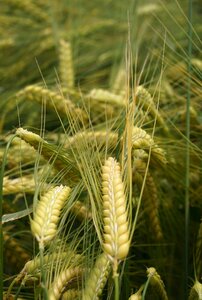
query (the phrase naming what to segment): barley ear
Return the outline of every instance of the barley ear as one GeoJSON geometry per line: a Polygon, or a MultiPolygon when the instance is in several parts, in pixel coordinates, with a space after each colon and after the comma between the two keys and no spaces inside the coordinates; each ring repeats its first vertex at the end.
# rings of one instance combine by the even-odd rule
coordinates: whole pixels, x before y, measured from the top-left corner
{"type": "Polygon", "coordinates": [[[83,271],[84,270],[80,267],[72,267],[74,268],[69,268],[64,270],[60,273],[58,277],[57,276],[51,285],[51,288],[48,293],[48,299],[51,300],[57,300],[61,298],[61,296],[63,293],[69,282],[70,282],[73,280],[78,280],[81,275],[83,271]]]}
{"type": "Polygon", "coordinates": [[[188,300],[202,300],[202,285],[199,281],[195,281],[194,285],[192,286],[188,300]]]}
{"type": "Polygon", "coordinates": [[[64,83],[64,87],[71,88],[75,87],[74,86],[74,72],[73,67],[72,50],[71,45],[70,43],[63,40],[60,41],[59,55],[60,71],[60,75],[62,83],[63,85],[64,83]]]}
{"type": "Polygon", "coordinates": [[[34,217],[31,221],[31,231],[38,241],[41,248],[42,248],[47,244],[55,237],[57,230],[57,226],[60,216],[60,212],[63,207],[68,196],[70,192],[70,188],[62,185],[54,188],[44,194],[38,202],[34,213],[34,217]]]}
{"type": "Polygon", "coordinates": [[[164,284],[160,276],[157,272],[155,268],[151,267],[147,269],[147,275],[149,279],[150,277],[150,283],[152,287],[153,287],[160,297],[160,299],[164,300],[168,300],[168,298],[167,294],[165,290],[164,284]]]}
{"type": "Polygon", "coordinates": [[[98,300],[106,283],[108,276],[110,268],[110,263],[108,258],[105,253],[102,253],[97,259],[94,266],[91,270],[89,275],[86,281],[85,288],[82,295],[82,300],[98,300]]]}
{"type": "Polygon", "coordinates": [[[103,202],[103,218],[104,228],[103,247],[104,251],[108,256],[113,264],[113,268],[114,276],[117,275],[118,261],[125,259],[129,251],[130,243],[129,236],[128,215],[127,217],[126,199],[124,193],[124,186],[122,181],[120,167],[118,162],[113,158],[109,157],[106,161],[102,169],[102,180],[103,202]]]}

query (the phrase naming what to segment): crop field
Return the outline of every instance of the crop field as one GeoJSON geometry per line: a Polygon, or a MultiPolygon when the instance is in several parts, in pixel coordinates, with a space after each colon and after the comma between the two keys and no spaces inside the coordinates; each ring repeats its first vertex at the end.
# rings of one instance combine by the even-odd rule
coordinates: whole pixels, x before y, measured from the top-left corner
{"type": "Polygon", "coordinates": [[[2,0],[0,6],[0,215],[0,300],[178,300],[202,300],[202,80],[202,22],[202,8],[199,0],[150,0],[101,0],[2,0]]]}

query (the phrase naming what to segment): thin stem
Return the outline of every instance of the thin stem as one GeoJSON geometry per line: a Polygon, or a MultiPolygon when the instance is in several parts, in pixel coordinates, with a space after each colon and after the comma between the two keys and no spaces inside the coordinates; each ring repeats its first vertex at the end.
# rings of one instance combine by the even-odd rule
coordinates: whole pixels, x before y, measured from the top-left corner
{"type": "Polygon", "coordinates": [[[15,134],[9,141],[6,147],[2,160],[2,165],[0,171],[0,298],[3,299],[3,235],[2,218],[3,210],[2,206],[3,200],[3,182],[4,172],[6,164],[6,160],[9,149],[12,141],[16,136],[15,134]]]}
{"type": "Polygon", "coordinates": [[[146,293],[150,282],[151,276],[149,276],[144,286],[144,289],[142,295],[142,300],[145,300],[146,293]]]}
{"type": "Polygon", "coordinates": [[[114,278],[115,292],[114,300],[119,300],[119,275],[117,274],[115,274],[114,278]]]}
{"type": "Polygon", "coordinates": [[[189,189],[190,183],[189,181],[190,165],[190,113],[191,90],[191,67],[192,45],[192,30],[193,32],[192,25],[192,0],[189,0],[188,3],[188,60],[187,64],[188,70],[187,93],[186,110],[186,164],[185,185],[185,280],[184,284],[185,298],[186,300],[188,297],[188,287],[189,267],[188,269],[189,247],[189,189]]]}
{"type": "Polygon", "coordinates": [[[43,244],[41,244],[39,245],[40,253],[40,259],[41,275],[41,286],[43,294],[43,298],[44,300],[48,300],[48,296],[46,288],[46,278],[44,270],[44,248],[43,244]]]}

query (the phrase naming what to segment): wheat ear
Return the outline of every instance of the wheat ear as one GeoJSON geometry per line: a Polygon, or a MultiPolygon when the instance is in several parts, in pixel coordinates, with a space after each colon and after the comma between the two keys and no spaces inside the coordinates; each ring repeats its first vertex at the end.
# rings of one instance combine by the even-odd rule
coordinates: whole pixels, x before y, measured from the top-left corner
{"type": "Polygon", "coordinates": [[[194,285],[192,286],[188,300],[202,300],[202,285],[199,281],[195,281],[194,285]]]}
{"type": "MultiPolygon", "coordinates": [[[[54,145],[49,143],[38,135],[30,131],[26,130],[22,128],[18,128],[15,133],[22,139],[30,145],[42,155],[49,163],[53,163],[53,166],[59,171],[67,171],[68,175],[66,178],[70,180],[71,179],[73,180],[75,177],[75,172],[69,171],[68,167],[70,164],[69,156],[63,151],[54,145]]],[[[71,166],[72,168],[72,163],[71,166]]]]}
{"type": "Polygon", "coordinates": [[[57,276],[51,285],[51,288],[48,293],[48,299],[51,300],[56,300],[60,299],[61,296],[67,286],[70,281],[74,280],[78,280],[81,275],[82,275],[83,269],[80,267],[75,267],[73,268],[69,268],[61,272],[58,277],[57,276]]]}
{"type": "Polygon", "coordinates": [[[107,144],[109,148],[110,147],[115,147],[117,143],[118,139],[118,134],[114,132],[110,131],[82,131],[84,132],[80,132],[69,138],[65,144],[64,145],[65,148],[73,147],[77,147],[83,143],[84,145],[87,144],[94,145],[96,142],[96,144],[98,147],[103,146],[107,144]]]}
{"type": "Polygon", "coordinates": [[[42,248],[47,244],[55,237],[57,230],[57,226],[59,219],[61,210],[65,203],[70,192],[70,188],[62,185],[54,188],[44,194],[38,202],[34,213],[34,217],[31,221],[31,229],[33,234],[36,238],[38,240],[39,244],[42,248]]]}
{"type": "Polygon", "coordinates": [[[129,251],[130,243],[129,237],[128,216],[127,217],[126,199],[124,193],[124,186],[122,181],[120,167],[118,162],[113,158],[109,157],[102,168],[103,211],[104,235],[104,240],[103,247],[104,251],[108,256],[113,264],[113,268],[114,276],[116,275],[118,266],[118,261],[125,259],[129,251]]]}
{"type": "Polygon", "coordinates": [[[9,177],[4,177],[3,182],[3,195],[14,194],[22,192],[29,193],[33,193],[35,190],[35,182],[33,177],[31,176],[23,176],[18,178],[12,179],[7,178],[9,177]]]}
{"type": "Polygon", "coordinates": [[[46,102],[46,106],[51,109],[54,110],[56,109],[58,112],[67,117],[67,113],[70,112],[73,116],[78,117],[82,119],[87,119],[87,116],[85,112],[79,108],[78,108],[68,99],[66,99],[61,95],[55,92],[39,86],[33,85],[29,85],[31,86],[28,86],[24,89],[22,91],[18,92],[16,96],[23,99],[33,101],[37,101],[35,102],[41,103],[45,100],[47,100],[46,102]]]}
{"type": "Polygon", "coordinates": [[[142,86],[138,86],[136,89],[136,94],[135,92],[136,100],[137,104],[140,104],[143,108],[147,110],[148,109],[151,115],[154,119],[156,118],[158,124],[162,126],[163,130],[167,133],[169,132],[169,130],[164,120],[159,112],[156,108],[152,97],[148,91],[142,86]]]}
{"type": "Polygon", "coordinates": [[[90,100],[95,102],[95,105],[97,105],[97,102],[104,103],[106,103],[113,106],[114,105],[118,107],[124,107],[124,109],[126,105],[124,101],[124,96],[115,94],[107,90],[101,89],[94,89],[90,91],[90,93],[85,97],[92,99],[90,100]]]}
{"type": "MultiPolygon", "coordinates": [[[[153,237],[154,235],[157,240],[162,240],[163,236],[163,234],[159,218],[159,213],[158,206],[159,208],[158,193],[157,188],[154,180],[152,175],[151,175],[149,171],[148,171],[146,175],[146,181],[143,194],[143,199],[145,211],[149,219],[150,227],[152,231],[153,237]]],[[[137,154],[137,150],[136,153],[136,158],[134,159],[133,174],[133,178],[134,182],[138,185],[139,189],[141,189],[143,183],[143,179],[145,175],[146,169],[146,163],[140,158],[143,157],[142,150],[138,157],[137,154]]]]}
{"type": "Polygon", "coordinates": [[[71,209],[71,210],[79,220],[80,219],[81,221],[87,219],[92,219],[92,214],[90,210],[89,212],[89,209],[85,204],[78,200],[76,201],[75,201],[71,209]]]}
{"type": "Polygon", "coordinates": [[[24,12],[24,13],[32,16],[36,19],[47,22],[48,20],[48,15],[41,9],[33,2],[26,0],[8,0],[7,3],[7,5],[11,5],[19,9],[24,12]]]}
{"type": "Polygon", "coordinates": [[[82,300],[98,300],[107,281],[110,268],[110,263],[108,258],[106,254],[102,253],[96,260],[94,267],[92,268],[85,284],[85,288],[82,295],[82,300]]]}
{"type": "Polygon", "coordinates": [[[160,276],[157,272],[155,268],[151,267],[147,269],[147,275],[150,280],[150,283],[153,288],[155,288],[155,290],[158,294],[162,300],[168,300],[168,298],[167,294],[165,290],[164,284],[160,276]]]}
{"type": "Polygon", "coordinates": [[[148,152],[150,152],[149,151],[151,147],[151,162],[153,159],[159,163],[159,164],[164,166],[167,162],[166,156],[165,155],[165,151],[156,144],[153,139],[150,135],[146,133],[146,131],[138,127],[133,127],[132,136],[132,143],[133,149],[142,149],[148,152]]]}
{"type": "Polygon", "coordinates": [[[75,289],[71,289],[69,290],[68,290],[62,294],[61,299],[62,300],[71,300],[80,299],[81,291],[75,289]]]}
{"type": "Polygon", "coordinates": [[[72,50],[70,42],[67,42],[63,40],[60,41],[59,56],[59,63],[61,80],[64,86],[65,87],[69,88],[73,88],[74,86],[74,72],[73,67],[72,50]]]}

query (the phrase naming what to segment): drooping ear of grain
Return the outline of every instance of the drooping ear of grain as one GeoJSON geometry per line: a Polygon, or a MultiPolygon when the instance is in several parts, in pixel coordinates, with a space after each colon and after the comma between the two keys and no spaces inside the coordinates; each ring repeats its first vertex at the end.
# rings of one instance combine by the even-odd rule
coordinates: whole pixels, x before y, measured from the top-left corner
{"type": "Polygon", "coordinates": [[[34,213],[34,217],[31,221],[31,229],[33,234],[38,241],[40,246],[42,247],[49,243],[55,236],[57,231],[57,225],[59,221],[61,209],[62,209],[68,197],[70,192],[70,188],[62,185],[54,188],[44,194],[38,202],[34,213]]]}
{"type": "Polygon", "coordinates": [[[102,180],[103,202],[103,219],[104,227],[103,246],[104,252],[108,255],[114,266],[115,271],[116,270],[118,261],[125,259],[129,251],[130,244],[129,237],[129,231],[127,211],[126,204],[126,198],[124,192],[124,186],[122,181],[120,167],[118,162],[113,158],[109,157],[106,161],[102,169],[102,180]]]}
{"type": "Polygon", "coordinates": [[[165,288],[164,284],[160,276],[157,272],[155,268],[151,267],[147,269],[147,275],[149,279],[150,277],[150,282],[151,286],[155,289],[155,292],[159,294],[160,299],[164,300],[168,300],[168,297],[165,288]]]}
{"type": "Polygon", "coordinates": [[[51,288],[48,293],[48,299],[51,300],[59,300],[64,290],[68,287],[68,283],[72,281],[73,280],[78,280],[80,276],[81,277],[83,270],[81,267],[72,267],[74,268],[69,268],[62,271],[55,279],[51,286],[51,288]]]}

